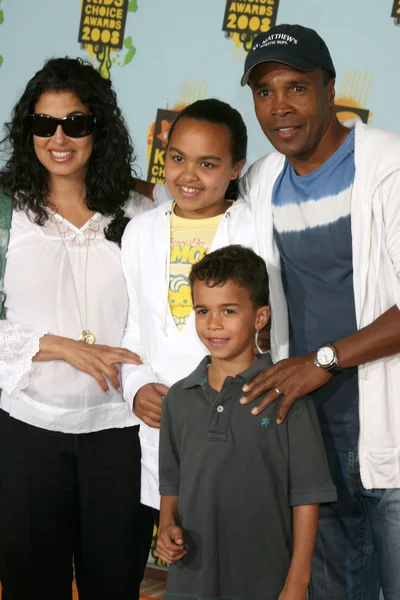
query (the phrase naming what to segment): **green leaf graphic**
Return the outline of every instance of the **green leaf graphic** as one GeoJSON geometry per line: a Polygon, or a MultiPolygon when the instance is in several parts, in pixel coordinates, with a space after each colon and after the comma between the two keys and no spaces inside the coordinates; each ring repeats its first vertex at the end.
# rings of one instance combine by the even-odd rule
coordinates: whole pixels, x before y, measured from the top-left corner
{"type": "Polygon", "coordinates": [[[124,39],[124,46],[128,51],[125,57],[124,61],[123,66],[125,66],[131,62],[136,53],[136,49],[132,42],[132,37],[130,36],[124,39]]]}
{"type": "Polygon", "coordinates": [[[128,12],[136,12],[138,9],[138,1],[136,0],[130,0],[129,4],[128,5],[128,12]]]}

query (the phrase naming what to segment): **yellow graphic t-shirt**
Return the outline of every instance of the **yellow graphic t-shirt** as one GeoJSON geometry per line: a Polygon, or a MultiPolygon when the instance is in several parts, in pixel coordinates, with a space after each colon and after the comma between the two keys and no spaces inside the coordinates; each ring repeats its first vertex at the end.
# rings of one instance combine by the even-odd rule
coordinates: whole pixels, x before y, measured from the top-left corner
{"type": "Polygon", "coordinates": [[[176,325],[179,330],[183,330],[192,309],[192,301],[188,277],[192,266],[203,258],[210,248],[223,214],[205,219],[190,219],[178,217],[173,211],[171,223],[170,254],[170,273],[168,298],[170,309],[176,325]]]}

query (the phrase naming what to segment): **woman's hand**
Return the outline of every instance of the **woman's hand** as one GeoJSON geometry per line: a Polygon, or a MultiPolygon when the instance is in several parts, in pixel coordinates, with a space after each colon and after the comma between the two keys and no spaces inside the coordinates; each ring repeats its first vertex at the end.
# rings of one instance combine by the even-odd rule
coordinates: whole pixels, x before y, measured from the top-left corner
{"type": "Polygon", "coordinates": [[[88,374],[95,378],[104,392],[108,392],[109,388],[106,378],[106,376],[116,390],[120,390],[119,370],[116,364],[121,363],[127,363],[139,365],[142,362],[139,356],[127,349],[95,344],[92,345],[59,336],[47,334],[40,339],[40,349],[32,361],[39,361],[62,360],[76,369],[80,371],[88,374]]]}

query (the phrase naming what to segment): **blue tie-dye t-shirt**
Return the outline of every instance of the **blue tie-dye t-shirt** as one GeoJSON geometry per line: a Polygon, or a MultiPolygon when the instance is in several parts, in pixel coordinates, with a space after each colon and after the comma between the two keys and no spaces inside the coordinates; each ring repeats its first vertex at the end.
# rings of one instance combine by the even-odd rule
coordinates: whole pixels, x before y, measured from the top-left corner
{"type": "MultiPolygon", "coordinates": [[[[281,257],[283,281],[288,306],[290,323],[290,356],[298,356],[314,351],[323,344],[337,340],[357,331],[353,285],[352,244],[350,206],[355,171],[354,156],[354,129],[333,156],[318,169],[306,176],[298,176],[288,161],[275,184],[273,194],[274,235],[281,257]]],[[[312,394],[320,421],[322,432],[326,446],[347,451],[356,450],[359,430],[357,368],[351,368],[331,378],[329,383],[312,394]]]]}

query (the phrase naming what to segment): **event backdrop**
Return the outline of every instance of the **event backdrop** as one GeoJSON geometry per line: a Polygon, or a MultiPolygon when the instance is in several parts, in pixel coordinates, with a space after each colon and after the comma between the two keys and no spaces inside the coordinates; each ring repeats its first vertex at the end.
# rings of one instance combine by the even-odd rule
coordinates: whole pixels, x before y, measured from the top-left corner
{"type": "Polygon", "coordinates": [[[158,181],[163,179],[165,139],[175,111],[198,98],[216,97],[227,101],[241,111],[248,126],[250,139],[249,164],[271,149],[260,131],[254,116],[250,89],[239,87],[245,55],[255,34],[266,31],[275,23],[299,23],[316,29],[328,43],[337,71],[337,109],[342,119],[355,115],[372,125],[400,133],[400,120],[397,116],[400,88],[400,0],[69,0],[0,0],[0,119],[2,123],[9,118],[12,107],[28,80],[41,66],[46,59],[53,56],[81,56],[93,62],[104,77],[111,77],[134,141],[139,173],[143,177],[158,181]]]}
{"type": "Polygon", "coordinates": [[[9,119],[12,107],[28,80],[50,56],[81,56],[91,61],[107,79],[111,77],[134,141],[139,174],[153,181],[163,181],[165,143],[168,130],[176,111],[199,98],[216,97],[231,103],[242,113],[248,126],[250,142],[248,163],[271,151],[254,118],[250,89],[240,87],[244,59],[254,36],[261,31],[267,31],[273,24],[296,23],[315,28],[328,44],[337,70],[336,99],[337,110],[341,119],[357,116],[371,125],[400,133],[399,105],[400,85],[400,0],[64,0],[0,0],[0,123],[9,119]]]}

